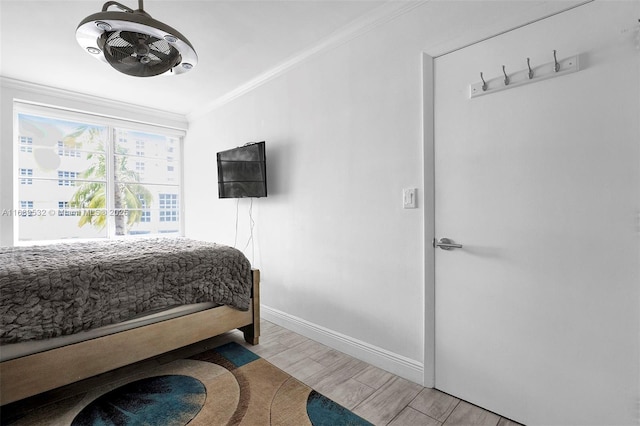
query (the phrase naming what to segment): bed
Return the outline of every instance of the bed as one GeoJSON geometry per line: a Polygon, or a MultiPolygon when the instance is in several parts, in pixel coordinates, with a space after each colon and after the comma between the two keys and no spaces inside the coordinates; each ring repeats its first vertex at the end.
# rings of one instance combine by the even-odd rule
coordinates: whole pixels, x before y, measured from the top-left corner
{"type": "Polygon", "coordinates": [[[182,238],[151,238],[90,243],[58,244],[49,246],[0,248],[0,406],[161,354],[239,328],[249,344],[258,344],[260,332],[259,290],[260,274],[238,250],[225,246],[182,238]]]}

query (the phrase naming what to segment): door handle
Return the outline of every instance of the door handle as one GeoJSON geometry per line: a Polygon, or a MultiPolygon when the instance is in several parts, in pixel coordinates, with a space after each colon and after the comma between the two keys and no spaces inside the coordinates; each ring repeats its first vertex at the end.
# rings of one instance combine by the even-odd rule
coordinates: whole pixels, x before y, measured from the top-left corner
{"type": "Polygon", "coordinates": [[[463,246],[462,244],[458,244],[454,243],[451,239],[447,238],[442,238],[438,241],[434,238],[433,243],[434,248],[438,247],[444,250],[451,250],[457,248],[462,248],[463,246]]]}

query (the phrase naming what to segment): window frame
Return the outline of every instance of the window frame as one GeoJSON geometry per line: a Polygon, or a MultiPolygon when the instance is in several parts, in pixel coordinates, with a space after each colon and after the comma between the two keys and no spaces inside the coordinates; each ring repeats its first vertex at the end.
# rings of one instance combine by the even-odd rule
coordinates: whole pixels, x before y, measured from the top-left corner
{"type": "MultiPolygon", "coordinates": [[[[19,240],[20,232],[19,215],[13,215],[13,246],[20,246],[50,244],[60,242],[71,243],[75,242],[146,237],[162,237],[166,238],[184,236],[185,231],[184,184],[184,141],[186,134],[185,130],[173,127],[99,114],[87,111],[74,110],[48,105],[44,105],[14,100],[13,107],[13,164],[12,171],[13,185],[13,192],[12,209],[19,209],[21,178],[18,174],[18,160],[20,151],[25,145],[21,143],[19,127],[19,115],[23,114],[82,123],[91,125],[107,127],[108,141],[105,148],[105,156],[107,163],[106,190],[110,195],[114,184],[115,178],[113,170],[114,156],[114,148],[117,143],[117,129],[123,129],[155,134],[159,134],[177,139],[180,153],[176,162],[180,168],[180,172],[177,177],[178,197],[178,233],[169,235],[161,232],[153,234],[140,234],[116,235],[115,222],[112,215],[107,215],[106,237],[102,238],[47,239],[23,241],[19,240]]],[[[107,198],[107,210],[114,210],[113,194],[107,198]]]]}

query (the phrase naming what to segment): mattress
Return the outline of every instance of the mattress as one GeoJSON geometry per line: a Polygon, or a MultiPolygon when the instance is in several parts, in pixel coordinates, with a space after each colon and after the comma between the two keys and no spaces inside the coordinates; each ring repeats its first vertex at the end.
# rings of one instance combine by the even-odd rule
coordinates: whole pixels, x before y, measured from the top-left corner
{"type": "Polygon", "coordinates": [[[168,238],[129,239],[55,244],[43,246],[15,247],[0,247],[0,345],[37,340],[44,340],[87,331],[112,324],[118,324],[142,314],[175,306],[209,302],[227,305],[243,311],[248,310],[251,296],[251,265],[242,252],[232,247],[179,237],[168,238]]]}

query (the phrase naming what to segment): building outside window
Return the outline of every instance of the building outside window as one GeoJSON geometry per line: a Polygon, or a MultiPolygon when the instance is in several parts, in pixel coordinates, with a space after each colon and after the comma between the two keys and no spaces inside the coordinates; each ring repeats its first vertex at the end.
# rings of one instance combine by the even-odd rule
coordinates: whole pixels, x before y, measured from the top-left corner
{"type": "Polygon", "coordinates": [[[16,104],[17,118],[16,140],[18,197],[20,207],[48,213],[37,217],[15,217],[16,242],[69,239],[106,238],[143,234],[167,234],[180,235],[182,227],[180,207],[182,188],[178,170],[181,165],[181,131],[123,121],[109,118],[39,107],[16,104]],[[169,172],[169,162],[165,156],[170,146],[172,150],[174,172],[169,172]]]}

